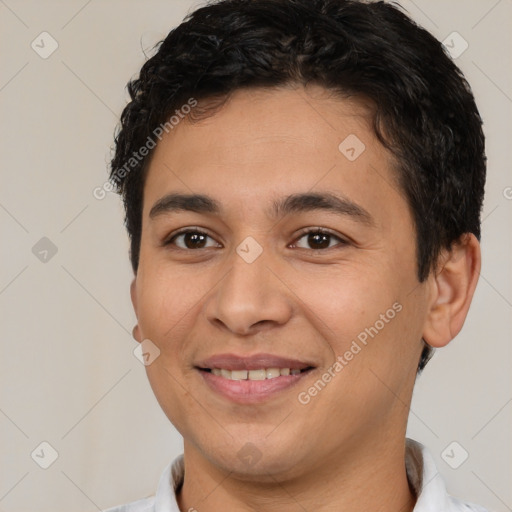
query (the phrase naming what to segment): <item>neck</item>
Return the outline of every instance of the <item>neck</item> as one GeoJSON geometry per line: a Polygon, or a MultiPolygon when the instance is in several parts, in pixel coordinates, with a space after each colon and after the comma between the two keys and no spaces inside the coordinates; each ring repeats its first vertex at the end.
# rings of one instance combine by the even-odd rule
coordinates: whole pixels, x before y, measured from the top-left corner
{"type": "Polygon", "coordinates": [[[349,444],[354,448],[333,454],[328,460],[319,461],[317,467],[308,466],[303,474],[292,476],[263,474],[261,479],[250,480],[220,469],[209,462],[192,446],[186,442],[184,454],[186,477],[177,499],[182,512],[189,511],[214,512],[221,510],[275,512],[298,510],[314,510],[318,512],[341,510],[353,512],[376,510],[383,512],[410,512],[414,509],[415,498],[410,490],[405,469],[405,441],[402,437],[399,442],[383,444],[382,439],[371,441],[358,439],[349,444]]]}

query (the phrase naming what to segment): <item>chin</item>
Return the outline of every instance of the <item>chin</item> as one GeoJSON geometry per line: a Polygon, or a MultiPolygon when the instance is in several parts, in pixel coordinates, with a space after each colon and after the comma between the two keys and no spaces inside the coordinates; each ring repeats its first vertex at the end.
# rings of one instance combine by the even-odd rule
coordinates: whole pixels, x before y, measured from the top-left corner
{"type": "Polygon", "coordinates": [[[244,481],[267,483],[274,483],[278,480],[286,480],[297,476],[301,473],[300,468],[305,465],[301,462],[306,456],[299,453],[297,449],[298,442],[292,447],[285,443],[276,442],[272,443],[267,440],[251,441],[245,439],[238,442],[231,442],[227,445],[212,450],[202,451],[211,464],[227,472],[232,473],[232,477],[244,481]]]}

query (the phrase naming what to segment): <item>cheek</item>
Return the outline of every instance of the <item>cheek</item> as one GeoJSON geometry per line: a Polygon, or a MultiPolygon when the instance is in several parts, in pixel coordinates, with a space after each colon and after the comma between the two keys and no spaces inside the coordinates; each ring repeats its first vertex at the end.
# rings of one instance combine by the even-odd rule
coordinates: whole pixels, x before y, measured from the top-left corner
{"type": "MultiPolygon", "coordinates": [[[[369,386],[378,385],[375,375],[369,374],[371,368],[377,375],[385,375],[391,387],[396,389],[401,386],[400,382],[409,368],[415,368],[421,347],[421,335],[424,318],[424,294],[416,282],[416,292],[411,293],[412,286],[415,281],[413,272],[400,274],[387,268],[366,266],[363,270],[353,266],[330,272],[329,277],[319,274],[295,279],[297,294],[305,304],[304,314],[309,316],[309,321],[320,334],[334,357],[342,356],[348,362],[343,371],[344,377],[337,380],[340,387],[355,382],[369,386]]],[[[356,395],[360,396],[365,391],[360,388],[356,395]]]]}
{"type": "Polygon", "coordinates": [[[190,368],[184,367],[183,361],[190,361],[190,346],[183,340],[187,340],[194,328],[194,319],[197,314],[197,308],[206,285],[199,273],[191,284],[190,275],[186,276],[176,268],[170,269],[161,264],[156,265],[154,261],[150,265],[141,264],[137,277],[137,288],[140,292],[137,297],[138,321],[143,338],[151,340],[160,350],[159,356],[146,369],[148,379],[155,396],[161,407],[169,419],[180,432],[187,430],[186,424],[187,412],[194,409],[197,405],[192,395],[188,391],[187,378],[190,368]]]}
{"type": "MultiPolygon", "coordinates": [[[[197,321],[198,310],[201,306],[201,298],[204,294],[208,284],[205,279],[206,274],[198,272],[191,280],[191,275],[180,271],[177,267],[170,269],[162,265],[154,265],[142,266],[137,277],[137,289],[141,291],[137,298],[138,306],[138,321],[142,337],[151,340],[160,349],[160,355],[156,362],[160,366],[182,372],[188,368],[179,368],[183,361],[189,361],[191,346],[183,341],[189,338],[194,329],[194,325],[197,321]]],[[[152,373],[152,368],[148,366],[148,377],[153,381],[158,378],[168,379],[169,375],[152,373]]]]}
{"type": "Polygon", "coordinates": [[[204,288],[199,274],[191,284],[190,274],[185,275],[179,268],[168,268],[154,260],[151,265],[141,265],[137,278],[137,290],[141,290],[137,298],[138,308],[138,319],[144,334],[152,334],[160,338],[180,323],[187,320],[187,315],[199,299],[204,288]]]}
{"type": "Polygon", "coordinates": [[[342,358],[341,366],[334,366],[329,360],[329,367],[323,369],[336,375],[317,402],[312,401],[312,411],[319,416],[328,409],[330,419],[336,424],[343,425],[347,415],[364,419],[363,423],[379,422],[390,411],[406,402],[410,382],[415,371],[421,349],[421,331],[423,310],[421,286],[416,293],[411,294],[409,282],[387,273],[372,270],[365,272],[343,272],[324,280],[317,277],[298,290],[297,295],[303,298],[311,322],[329,346],[337,361],[342,358]]]}
{"type": "Polygon", "coordinates": [[[346,265],[322,274],[296,276],[295,283],[297,296],[306,304],[305,313],[310,315],[310,320],[331,344],[333,349],[340,353],[345,350],[346,344],[357,337],[364,329],[373,325],[379,320],[381,315],[391,308],[396,301],[399,293],[397,287],[386,281],[382,276],[387,275],[382,270],[365,268],[363,272],[353,264],[350,268],[346,265]]]}

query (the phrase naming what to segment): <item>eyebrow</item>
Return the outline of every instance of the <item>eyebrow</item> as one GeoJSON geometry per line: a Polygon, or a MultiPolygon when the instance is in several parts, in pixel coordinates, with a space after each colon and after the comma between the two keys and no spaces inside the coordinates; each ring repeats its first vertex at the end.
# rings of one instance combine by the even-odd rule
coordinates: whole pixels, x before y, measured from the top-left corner
{"type": "MultiPolygon", "coordinates": [[[[282,217],[294,213],[302,213],[317,210],[322,210],[349,217],[357,221],[370,226],[375,226],[374,220],[370,213],[362,207],[347,198],[329,193],[297,193],[273,202],[269,213],[273,217],[282,217]]],[[[221,213],[222,209],[219,202],[209,196],[201,194],[183,194],[173,193],[165,196],[156,201],[149,213],[149,217],[153,219],[157,216],[178,211],[189,211],[197,213],[205,213],[217,215],[221,213]]]]}
{"type": "Polygon", "coordinates": [[[219,203],[212,198],[206,195],[194,194],[169,194],[161,198],[154,204],[149,213],[149,217],[152,218],[164,214],[177,211],[189,211],[199,213],[219,214],[221,210],[219,203]]]}
{"type": "Polygon", "coordinates": [[[293,213],[300,213],[318,210],[322,210],[349,217],[368,226],[375,226],[374,220],[370,213],[364,208],[345,197],[336,195],[329,193],[302,193],[298,194],[293,194],[281,200],[273,202],[273,212],[276,217],[284,216],[293,213]]]}

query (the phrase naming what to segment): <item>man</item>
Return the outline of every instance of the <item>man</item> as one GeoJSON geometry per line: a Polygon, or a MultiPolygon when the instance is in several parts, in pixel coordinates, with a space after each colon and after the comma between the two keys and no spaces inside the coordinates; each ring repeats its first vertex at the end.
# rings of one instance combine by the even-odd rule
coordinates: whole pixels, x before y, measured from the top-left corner
{"type": "Polygon", "coordinates": [[[475,289],[480,267],[479,235],[485,171],[482,125],[470,88],[439,42],[390,4],[342,0],[221,0],[195,11],[166,38],[129,87],[131,101],[123,112],[110,178],[124,198],[134,274],[131,293],[137,320],[133,337],[143,345],[149,381],[162,409],[184,438],[184,454],[165,470],[155,496],[111,510],[120,511],[356,511],[407,512],[484,510],[448,496],[431,458],[422,446],[405,438],[408,411],[416,375],[426,364],[433,348],[447,345],[462,328],[475,289]]]}

